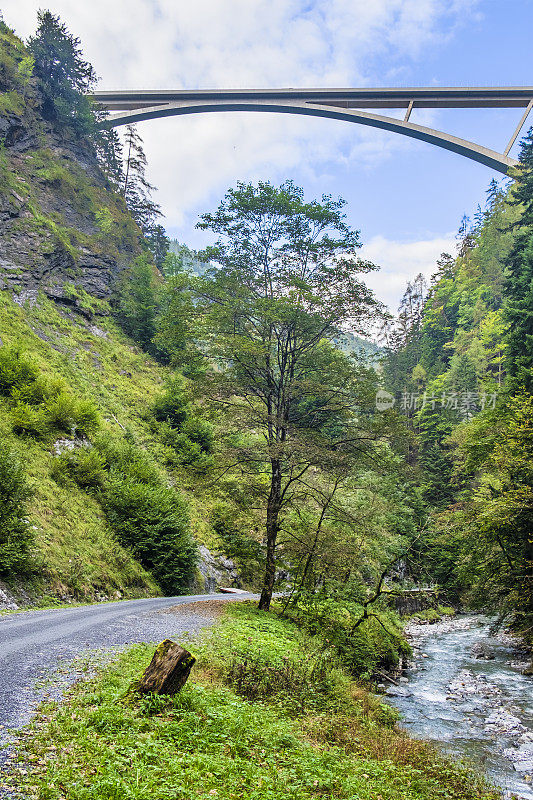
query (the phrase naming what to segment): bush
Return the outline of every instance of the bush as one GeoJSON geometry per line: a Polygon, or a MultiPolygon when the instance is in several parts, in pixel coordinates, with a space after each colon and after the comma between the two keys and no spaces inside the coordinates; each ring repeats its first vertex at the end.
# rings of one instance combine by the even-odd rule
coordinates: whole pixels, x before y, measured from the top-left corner
{"type": "Polygon", "coordinates": [[[127,479],[114,478],[110,480],[102,496],[102,503],[109,523],[122,544],[129,547],[141,564],[152,571],[156,579],[167,594],[179,594],[186,591],[194,576],[196,557],[196,547],[190,533],[186,504],[174,489],[131,482],[127,479]]]}
{"type": "Polygon", "coordinates": [[[13,387],[10,395],[14,403],[23,402],[32,405],[39,405],[56,396],[64,389],[64,382],[60,379],[51,379],[45,376],[38,374],[34,381],[30,383],[26,383],[21,386],[13,387]]]}
{"type": "Polygon", "coordinates": [[[40,439],[45,438],[49,432],[49,428],[47,416],[43,408],[32,406],[27,403],[19,402],[12,411],[11,418],[14,432],[20,435],[28,435],[40,439]]]}
{"type": "Polygon", "coordinates": [[[331,600],[319,600],[314,595],[300,600],[285,611],[287,616],[313,635],[318,633],[334,646],[343,664],[352,675],[368,680],[380,667],[385,669],[398,666],[400,655],[410,653],[409,645],[402,636],[396,615],[390,610],[375,609],[370,617],[355,627],[362,614],[362,607],[352,603],[341,603],[331,600]]]}
{"type": "Polygon", "coordinates": [[[50,432],[61,431],[74,436],[87,437],[99,427],[99,416],[95,405],[89,401],[77,398],[69,392],[61,380],[48,378],[39,373],[38,369],[22,356],[17,349],[0,348],[0,394],[10,397],[15,406],[12,413],[13,428],[16,433],[43,438],[50,432]]]}
{"type": "Polygon", "coordinates": [[[187,466],[192,467],[196,470],[203,470],[213,466],[213,457],[208,453],[204,452],[200,444],[193,441],[183,432],[174,429],[165,423],[161,423],[159,427],[159,437],[164,445],[170,449],[167,455],[167,460],[169,464],[187,466]]]}
{"type": "Polygon", "coordinates": [[[68,433],[72,436],[87,437],[99,427],[99,416],[96,406],[89,400],[79,400],[65,390],[59,393],[45,404],[49,427],[68,433]]]}
{"type": "Polygon", "coordinates": [[[91,490],[103,488],[106,477],[104,457],[93,447],[84,447],[63,453],[54,460],[51,470],[51,475],[56,482],[65,485],[73,482],[82,489],[91,490]]]}
{"type": "Polygon", "coordinates": [[[220,627],[210,632],[200,660],[240,696],[252,701],[273,702],[286,708],[292,714],[304,714],[308,709],[345,711],[351,703],[349,678],[342,670],[338,656],[333,648],[319,637],[310,638],[287,621],[239,604],[239,608],[231,609],[220,627]]]}
{"type": "Polygon", "coordinates": [[[0,442],[0,574],[5,575],[27,571],[30,567],[30,549],[33,539],[33,535],[30,527],[24,516],[26,503],[31,494],[26,481],[22,465],[14,452],[4,442],[0,442]]]}
{"type": "Polygon", "coordinates": [[[123,440],[115,441],[100,437],[94,441],[95,447],[103,458],[106,468],[114,479],[127,479],[133,482],[153,486],[159,486],[163,483],[161,473],[156,464],[147,452],[131,442],[123,440]]]}
{"type": "Polygon", "coordinates": [[[164,394],[157,399],[151,410],[151,417],[160,424],[156,427],[156,432],[161,441],[174,452],[168,454],[169,463],[189,466],[193,466],[197,469],[205,469],[211,467],[213,462],[209,455],[213,452],[214,440],[214,428],[210,423],[198,417],[190,415],[190,403],[181,377],[175,377],[168,383],[164,394]]]}
{"type": "Polygon", "coordinates": [[[166,422],[173,428],[180,430],[187,418],[188,413],[189,403],[184,386],[183,379],[176,377],[168,382],[164,393],[157,399],[152,407],[152,414],[155,419],[160,422],[166,422]]]}
{"type": "Polygon", "coordinates": [[[1,347],[0,350],[0,394],[7,396],[11,396],[14,390],[21,390],[31,386],[38,376],[38,369],[22,356],[19,350],[12,348],[1,347]]]}
{"type": "Polygon", "coordinates": [[[214,429],[212,424],[197,417],[191,416],[184,423],[182,427],[182,432],[194,443],[199,446],[202,452],[207,454],[212,453],[214,441],[214,429]]]}

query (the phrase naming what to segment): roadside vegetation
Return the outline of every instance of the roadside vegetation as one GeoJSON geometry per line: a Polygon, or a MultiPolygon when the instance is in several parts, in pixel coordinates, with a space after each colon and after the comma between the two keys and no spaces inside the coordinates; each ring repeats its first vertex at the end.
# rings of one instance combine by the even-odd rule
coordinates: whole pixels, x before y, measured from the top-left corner
{"type": "Polygon", "coordinates": [[[199,658],[187,685],[174,699],[150,695],[133,702],[125,697],[129,684],[148,665],[154,646],[140,645],[127,651],[98,677],[72,688],[67,703],[45,705],[19,750],[20,772],[13,775],[18,789],[36,800],[149,800],[190,800],[194,798],[229,800],[300,800],[323,797],[377,800],[493,800],[497,797],[473,772],[458,764],[452,764],[422,742],[416,742],[394,728],[395,712],[355,683],[338,658],[336,648],[320,636],[310,636],[286,619],[251,608],[232,607],[218,627],[190,646],[199,658]]]}

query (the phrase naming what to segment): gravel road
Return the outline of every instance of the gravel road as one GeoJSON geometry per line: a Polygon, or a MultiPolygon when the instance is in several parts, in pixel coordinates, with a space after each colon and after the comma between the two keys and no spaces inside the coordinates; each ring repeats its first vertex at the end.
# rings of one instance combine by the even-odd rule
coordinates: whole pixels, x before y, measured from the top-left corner
{"type": "Polygon", "coordinates": [[[155,641],[182,636],[187,632],[192,634],[214,622],[220,601],[251,599],[254,595],[209,594],[203,595],[143,599],[48,610],[33,610],[10,614],[0,619],[0,765],[6,760],[11,732],[23,726],[30,720],[36,706],[43,698],[60,696],[64,688],[79,677],[83,665],[87,658],[95,657],[95,652],[108,653],[134,643],[155,641]]]}

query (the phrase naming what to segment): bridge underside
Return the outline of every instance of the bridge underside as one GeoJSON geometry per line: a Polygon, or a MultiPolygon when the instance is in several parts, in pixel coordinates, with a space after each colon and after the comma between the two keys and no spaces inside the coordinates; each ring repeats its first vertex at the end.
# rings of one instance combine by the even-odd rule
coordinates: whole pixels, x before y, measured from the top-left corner
{"type": "Polygon", "coordinates": [[[97,92],[93,96],[97,103],[109,113],[102,126],[115,127],[155,118],[199,113],[236,111],[298,114],[347,121],[386,130],[426,142],[456,153],[505,174],[518,162],[508,155],[533,105],[533,86],[514,88],[428,89],[260,90],[197,90],[118,92],[97,92]],[[520,121],[505,149],[502,153],[444,132],[409,122],[413,108],[474,108],[493,107],[525,108],[520,121]],[[407,109],[403,120],[363,110],[367,109],[407,109]]]}

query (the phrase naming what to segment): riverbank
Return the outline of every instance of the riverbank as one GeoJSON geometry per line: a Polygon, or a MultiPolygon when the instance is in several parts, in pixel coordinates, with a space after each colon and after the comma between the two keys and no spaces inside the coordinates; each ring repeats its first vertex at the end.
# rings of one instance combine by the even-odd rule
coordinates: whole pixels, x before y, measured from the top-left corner
{"type": "Polygon", "coordinates": [[[195,798],[210,800],[309,800],[320,797],[373,800],[493,800],[495,796],[474,773],[446,760],[425,743],[415,741],[394,728],[395,714],[382,701],[355,684],[339,666],[332,648],[319,638],[306,635],[291,622],[241,606],[229,608],[217,626],[188,645],[199,658],[186,688],[175,699],[149,698],[132,704],[124,701],[124,691],[150,660],[154,645],[141,645],[127,650],[95,677],[72,688],[66,702],[45,705],[18,749],[19,764],[8,778],[29,798],[52,800],[191,800],[195,798]]]}
{"type": "Polygon", "coordinates": [[[519,641],[503,632],[491,633],[491,620],[483,616],[461,615],[428,625],[410,621],[405,631],[413,650],[413,658],[399,685],[386,689],[391,703],[401,714],[401,723],[410,735],[432,741],[452,756],[468,759],[481,768],[501,787],[505,797],[533,800],[533,680],[522,673],[528,662],[520,658],[519,641]]]}

